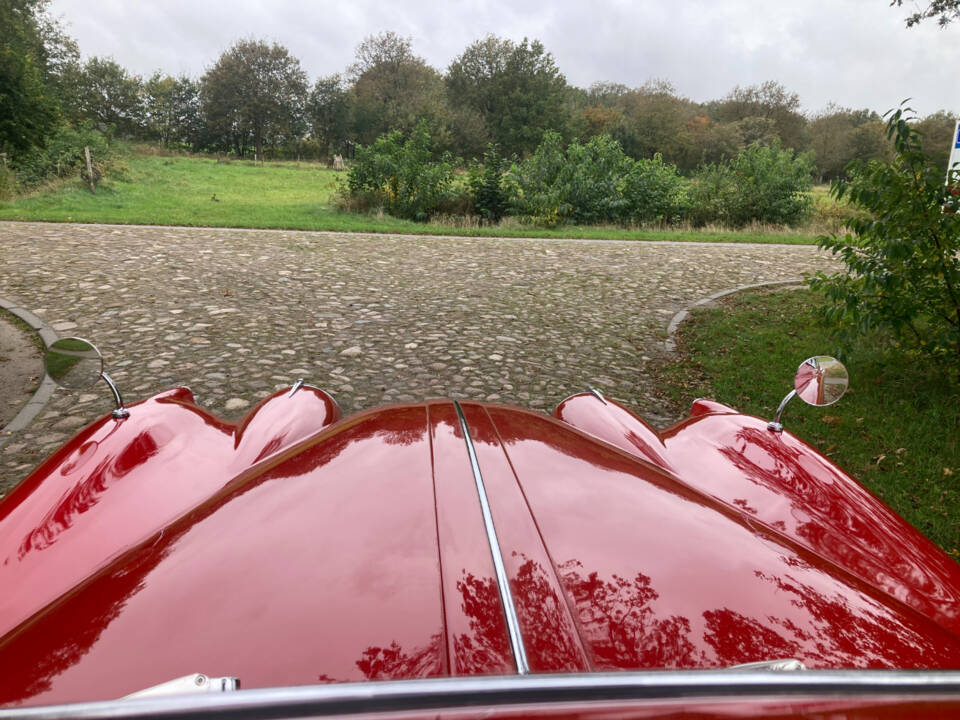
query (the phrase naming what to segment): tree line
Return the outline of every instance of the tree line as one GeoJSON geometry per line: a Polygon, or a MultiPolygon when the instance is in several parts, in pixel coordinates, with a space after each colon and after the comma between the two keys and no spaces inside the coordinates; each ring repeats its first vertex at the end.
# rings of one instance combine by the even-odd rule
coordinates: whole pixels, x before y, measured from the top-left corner
{"type": "MultiPolygon", "coordinates": [[[[888,156],[890,149],[881,118],[872,110],[833,106],[812,115],[802,112],[798,95],[774,81],[733,89],[720,99],[700,103],[681,96],[669,82],[655,79],[637,87],[605,82],[582,88],[569,85],[550,52],[538,40],[513,41],[491,35],[473,42],[441,72],[413,52],[412,40],[389,31],[364,39],[357,48],[354,62],[344,71],[310,81],[299,60],[280,44],[251,39],[236,41],[200,78],[157,72],[146,78],[132,74],[114,60],[95,56],[81,62],[77,46],[45,12],[48,0],[5,0],[0,7],[0,80],[7,89],[0,93],[0,148],[16,165],[43,148],[58,128],[86,129],[196,152],[229,152],[239,157],[352,156],[358,145],[368,146],[383,134],[396,130],[409,134],[421,122],[427,126],[434,149],[468,159],[481,157],[491,143],[507,156],[524,157],[534,152],[548,131],[559,135],[564,142],[611,136],[633,160],[660,156],[686,175],[703,165],[735,158],[741,150],[755,143],[812,152],[815,178],[822,182],[838,177],[848,162],[888,156]]],[[[928,152],[946,165],[955,116],[943,110],[917,121],[928,152]]]]}

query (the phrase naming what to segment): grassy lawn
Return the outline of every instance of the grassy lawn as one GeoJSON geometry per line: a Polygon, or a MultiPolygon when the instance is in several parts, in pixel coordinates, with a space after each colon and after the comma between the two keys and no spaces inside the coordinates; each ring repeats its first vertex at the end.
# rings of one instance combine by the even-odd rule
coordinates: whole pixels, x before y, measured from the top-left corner
{"type": "Polygon", "coordinates": [[[443,224],[422,224],[379,215],[361,215],[337,211],[331,201],[338,179],[344,177],[320,164],[268,163],[262,166],[247,162],[218,163],[216,159],[129,154],[121,158],[128,170],[122,177],[103,180],[94,196],[79,179],[66,181],[9,202],[0,202],[0,220],[11,220],[295,229],[385,233],[564,238],[811,244],[815,243],[815,232],[800,230],[783,231],[764,229],[740,231],[706,230],[627,230],[615,227],[566,227],[553,231],[514,224],[495,228],[460,227],[443,224]]]}
{"type": "MultiPolygon", "coordinates": [[[[871,338],[844,359],[850,374],[850,391],[837,404],[817,409],[796,399],[786,408],[782,420],[786,428],[825,453],[949,553],[960,558],[960,389],[938,373],[884,351],[879,338],[871,338]]],[[[742,294],[722,302],[722,307],[697,311],[681,328],[678,346],[681,358],[662,371],[668,397],[687,406],[697,396],[711,397],[747,413],[770,419],[782,397],[792,388],[793,376],[800,362],[814,354],[830,354],[833,349],[809,314],[817,298],[807,290],[742,294]]]]}

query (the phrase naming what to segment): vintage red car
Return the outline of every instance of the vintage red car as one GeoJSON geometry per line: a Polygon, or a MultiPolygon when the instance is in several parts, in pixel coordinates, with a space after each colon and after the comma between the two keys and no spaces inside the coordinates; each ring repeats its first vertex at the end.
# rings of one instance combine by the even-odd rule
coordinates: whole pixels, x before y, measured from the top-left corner
{"type": "MultiPolygon", "coordinates": [[[[960,710],[960,612],[960,566],[839,468],[779,424],[783,406],[794,393],[816,404],[836,400],[846,375],[825,357],[801,364],[796,387],[771,423],[711,401],[697,400],[687,418],[662,433],[595,389],[564,399],[551,416],[504,405],[443,400],[378,407],[345,418],[329,394],[301,382],[262,401],[238,424],[223,422],[198,406],[188,388],[177,388],[124,408],[94,422],[43,463],[0,504],[0,718],[393,715],[406,718],[563,717],[573,718],[778,716],[933,716],[960,710]]],[[[64,383],[90,363],[100,378],[99,355],[71,339],[53,373],[64,383]]]]}

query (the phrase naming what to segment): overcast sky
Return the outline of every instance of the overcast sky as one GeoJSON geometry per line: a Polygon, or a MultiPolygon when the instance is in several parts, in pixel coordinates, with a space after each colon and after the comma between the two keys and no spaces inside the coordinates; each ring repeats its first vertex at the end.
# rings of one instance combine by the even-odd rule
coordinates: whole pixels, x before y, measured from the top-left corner
{"type": "Polygon", "coordinates": [[[890,8],[888,0],[515,0],[383,1],[357,0],[51,0],[51,14],[60,17],[84,54],[111,57],[135,74],[149,75],[158,68],[166,73],[199,76],[237,39],[250,37],[283,43],[300,61],[311,78],[343,71],[353,60],[355,47],[365,37],[388,29],[412,38],[414,51],[441,72],[471,42],[490,33],[515,40],[541,39],[570,83],[584,88],[596,81],[611,81],[637,87],[653,77],[671,81],[681,95],[700,101],[720,98],[733,88],[774,79],[799,94],[804,111],[815,112],[831,103],[883,112],[911,96],[913,108],[924,115],[940,109],[960,110],[960,23],[941,30],[934,21],[906,30],[903,20],[909,9],[890,8]]]}

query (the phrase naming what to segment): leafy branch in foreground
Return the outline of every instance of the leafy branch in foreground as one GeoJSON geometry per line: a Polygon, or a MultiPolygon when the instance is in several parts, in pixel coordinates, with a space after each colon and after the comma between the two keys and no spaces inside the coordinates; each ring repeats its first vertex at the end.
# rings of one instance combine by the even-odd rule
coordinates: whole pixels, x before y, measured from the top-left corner
{"type": "Polygon", "coordinates": [[[952,187],[960,184],[958,169],[951,170],[951,183],[945,185],[941,167],[928,159],[921,150],[920,136],[904,114],[913,111],[902,107],[891,114],[886,129],[894,145],[894,157],[888,162],[874,160],[850,167],[850,179],[835,182],[830,193],[868,212],[846,222],[847,234],[820,237],[819,246],[840,257],[847,270],[827,277],[822,272],[810,280],[811,287],[824,293],[829,303],[819,310],[822,318],[836,329],[841,342],[849,346],[855,337],[878,327],[891,330],[898,342],[960,371],[960,218],[952,187]]]}
{"type": "MultiPolygon", "coordinates": [[[[929,0],[925,8],[918,8],[906,18],[906,27],[911,27],[926,19],[936,18],[939,26],[943,27],[960,18],[960,0],[929,0]]],[[[904,0],[892,0],[890,5],[899,7],[903,5],[904,0]]]]}

